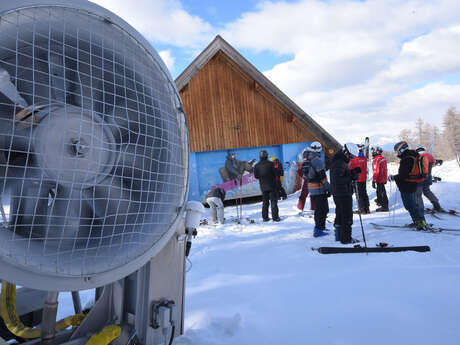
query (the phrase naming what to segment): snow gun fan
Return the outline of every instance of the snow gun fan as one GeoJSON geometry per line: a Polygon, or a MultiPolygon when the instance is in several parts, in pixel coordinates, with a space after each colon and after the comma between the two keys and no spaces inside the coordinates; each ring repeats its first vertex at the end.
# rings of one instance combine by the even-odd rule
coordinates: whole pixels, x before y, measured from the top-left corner
{"type": "MultiPolygon", "coordinates": [[[[107,286],[156,263],[153,258],[168,250],[180,253],[175,234],[184,230],[184,214],[188,183],[188,135],[180,98],[170,74],[159,56],[141,35],[114,14],[90,2],[81,0],[55,0],[42,2],[34,0],[0,2],[0,277],[3,281],[45,291],[73,291],[107,286]]],[[[150,282],[146,273],[142,282],[147,286],[143,291],[148,298],[150,282]]]]}

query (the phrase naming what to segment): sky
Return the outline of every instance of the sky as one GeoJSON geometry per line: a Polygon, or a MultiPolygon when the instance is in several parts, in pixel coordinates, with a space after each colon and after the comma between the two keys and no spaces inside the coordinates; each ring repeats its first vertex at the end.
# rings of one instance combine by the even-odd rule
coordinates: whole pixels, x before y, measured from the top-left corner
{"type": "Polygon", "coordinates": [[[116,13],[143,34],[162,57],[175,79],[209,43],[218,33],[279,88],[341,143],[350,141],[360,143],[369,135],[373,144],[383,145],[395,142],[401,129],[413,127],[417,118],[442,127],[442,116],[450,106],[460,107],[460,13],[457,0],[366,0],[322,0],[279,1],[238,0],[228,1],[202,0],[138,0],[131,2],[120,0],[93,0],[98,4],[116,13]]]}

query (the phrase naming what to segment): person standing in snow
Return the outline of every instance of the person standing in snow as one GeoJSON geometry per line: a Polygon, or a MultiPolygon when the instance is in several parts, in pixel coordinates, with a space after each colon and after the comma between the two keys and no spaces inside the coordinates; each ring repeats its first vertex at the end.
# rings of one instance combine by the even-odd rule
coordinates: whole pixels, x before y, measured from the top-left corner
{"type": "Polygon", "coordinates": [[[417,230],[428,230],[428,226],[426,223],[424,216],[424,210],[419,207],[417,203],[417,197],[416,195],[418,184],[424,180],[418,163],[420,158],[419,154],[415,151],[409,149],[409,145],[404,140],[394,145],[394,150],[400,160],[400,164],[397,175],[389,175],[388,177],[390,181],[394,180],[396,183],[401,194],[402,201],[404,206],[411,216],[413,223],[417,230]]]}
{"type": "Polygon", "coordinates": [[[268,153],[266,150],[262,150],[259,155],[261,160],[255,165],[254,170],[254,177],[259,180],[260,187],[262,194],[263,199],[262,208],[262,217],[265,222],[270,220],[268,214],[268,210],[270,204],[271,207],[271,213],[273,221],[277,222],[280,221],[278,207],[277,203],[278,199],[278,193],[277,189],[276,180],[277,173],[275,169],[274,163],[268,160],[268,153]]]}
{"type": "Polygon", "coordinates": [[[220,224],[224,224],[224,202],[226,193],[223,188],[217,187],[218,188],[211,189],[206,196],[206,201],[210,207],[211,215],[211,220],[215,225],[218,221],[220,224]]]}
{"type": "Polygon", "coordinates": [[[350,160],[355,157],[358,156],[359,152],[357,145],[353,143],[346,143],[341,151],[339,151],[332,157],[331,162],[330,174],[331,182],[331,190],[336,207],[336,215],[334,223],[335,231],[335,239],[343,244],[358,242],[352,238],[353,210],[353,201],[352,196],[354,191],[353,184],[358,178],[361,171],[361,167],[356,167],[350,170],[349,165],[350,160]]]}
{"type": "MultiPolygon", "coordinates": [[[[428,175],[425,181],[420,184],[419,188],[421,188],[421,194],[425,195],[429,200],[432,204],[435,211],[444,211],[440,205],[438,198],[434,194],[430,189],[433,182],[432,173],[432,167],[435,165],[441,165],[443,160],[435,160],[433,156],[425,149],[424,145],[417,145],[416,152],[420,155],[427,159],[429,166],[428,171],[428,175]]],[[[422,202],[423,204],[423,199],[422,202]]]]}
{"type": "Polygon", "coordinates": [[[310,162],[307,176],[308,184],[308,189],[315,207],[314,215],[315,225],[313,236],[316,237],[327,235],[325,226],[327,215],[329,211],[328,202],[328,196],[330,196],[329,189],[330,185],[327,179],[324,162],[321,158],[322,147],[319,142],[312,142],[307,150],[309,151],[308,158],[309,162],[310,162]]]}
{"type": "Polygon", "coordinates": [[[357,184],[358,196],[357,194],[359,211],[362,214],[370,214],[369,204],[369,200],[366,187],[367,179],[367,159],[364,154],[362,147],[359,151],[358,156],[351,159],[349,168],[352,170],[357,167],[360,167],[361,171],[358,176],[357,184]]]}
{"type": "MultiPolygon", "coordinates": [[[[307,178],[310,165],[310,161],[308,159],[308,150],[303,151],[303,160],[301,165],[300,163],[297,172],[297,173],[301,179],[302,183],[301,192],[298,199],[297,208],[300,212],[303,212],[307,198],[309,193],[308,186],[308,182],[307,178]]],[[[310,195],[310,209],[314,211],[314,205],[312,199],[310,195]]]]}
{"type": "Polygon", "coordinates": [[[376,191],[377,199],[377,203],[380,207],[376,209],[376,212],[388,212],[388,199],[385,187],[388,178],[387,171],[387,163],[386,159],[382,155],[383,151],[380,147],[376,147],[372,152],[373,160],[372,164],[373,170],[373,177],[372,186],[376,191]]]}

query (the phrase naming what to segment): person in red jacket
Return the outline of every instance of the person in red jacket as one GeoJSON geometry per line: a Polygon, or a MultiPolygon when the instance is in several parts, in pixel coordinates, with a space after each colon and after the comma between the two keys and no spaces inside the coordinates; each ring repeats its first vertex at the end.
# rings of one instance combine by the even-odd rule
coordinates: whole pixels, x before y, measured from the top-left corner
{"type": "Polygon", "coordinates": [[[373,161],[372,165],[373,167],[373,177],[372,186],[376,191],[377,199],[377,203],[380,207],[375,210],[378,212],[388,212],[388,199],[385,186],[388,180],[387,163],[386,159],[382,155],[383,150],[379,147],[377,147],[372,151],[373,161]]]}
{"type": "Polygon", "coordinates": [[[349,165],[350,171],[357,167],[360,167],[361,171],[359,174],[357,182],[358,196],[358,203],[359,211],[363,214],[370,214],[369,205],[369,200],[366,187],[367,175],[367,160],[364,154],[362,149],[359,150],[359,155],[351,160],[349,165]]]}
{"type": "MultiPolygon", "coordinates": [[[[436,160],[430,153],[426,151],[424,145],[418,145],[416,150],[419,154],[427,159],[429,164],[429,172],[426,180],[420,184],[419,188],[421,189],[421,193],[418,189],[418,193],[425,195],[429,200],[432,204],[435,211],[444,211],[440,205],[438,198],[434,194],[430,189],[433,180],[432,177],[432,167],[435,165],[441,165],[443,160],[436,160]]],[[[422,201],[422,207],[423,205],[423,199],[422,201]]]]}

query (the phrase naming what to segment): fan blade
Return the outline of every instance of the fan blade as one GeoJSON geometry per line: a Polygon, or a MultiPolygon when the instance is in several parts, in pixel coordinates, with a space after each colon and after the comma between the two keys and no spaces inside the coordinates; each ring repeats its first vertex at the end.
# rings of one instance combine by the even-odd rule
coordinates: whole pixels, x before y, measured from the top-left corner
{"type": "Polygon", "coordinates": [[[9,206],[10,211],[8,227],[12,230],[14,234],[26,238],[44,238],[46,233],[48,192],[50,186],[45,184],[38,184],[32,180],[26,179],[21,180],[15,179],[9,181],[7,188],[2,195],[2,201],[6,204],[3,206],[9,206]]]}
{"type": "Polygon", "coordinates": [[[0,66],[0,92],[10,99],[13,103],[18,104],[22,107],[25,108],[28,106],[26,101],[24,99],[19,93],[16,87],[11,81],[11,77],[7,70],[0,66]]]}
{"type": "Polygon", "coordinates": [[[153,171],[157,171],[156,166],[159,162],[152,160],[153,148],[142,145],[129,144],[122,146],[120,158],[115,171],[115,175],[123,178],[124,185],[135,191],[147,191],[152,188],[150,185],[154,185],[150,182],[153,178],[153,171]]]}
{"type": "Polygon", "coordinates": [[[87,197],[85,190],[77,189],[73,189],[63,185],[58,185],[48,190],[48,197],[47,201],[48,211],[48,216],[47,233],[46,237],[47,241],[54,240],[59,241],[59,247],[65,247],[80,246],[89,236],[94,219],[93,213],[90,202],[87,197]]]}
{"type": "Polygon", "coordinates": [[[122,235],[132,232],[136,224],[143,222],[143,218],[145,211],[145,204],[140,200],[141,193],[132,191],[125,187],[121,179],[116,177],[109,177],[93,188],[93,204],[95,214],[101,224],[104,237],[112,237],[115,235],[122,235]]]}
{"type": "Polygon", "coordinates": [[[69,81],[65,77],[65,73],[64,60],[63,56],[57,54],[49,51],[49,72],[51,83],[51,90],[55,100],[61,103],[65,103],[67,96],[67,91],[69,88],[69,81]]]}

